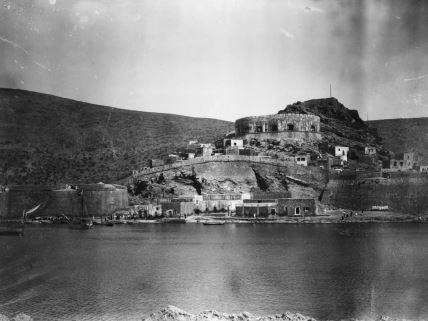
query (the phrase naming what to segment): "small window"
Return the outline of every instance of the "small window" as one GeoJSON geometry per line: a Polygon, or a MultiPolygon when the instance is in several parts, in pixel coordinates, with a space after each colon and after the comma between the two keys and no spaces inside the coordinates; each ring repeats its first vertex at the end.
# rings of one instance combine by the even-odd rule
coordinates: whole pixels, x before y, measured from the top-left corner
{"type": "Polygon", "coordinates": [[[311,131],[314,132],[316,131],[316,129],[314,125],[311,125],[311,131]]]}
{"type": "Polygon", "coordinates": [[[238,145],[236,144],[238,143],[234,142],[234,146],[238,145]]]}
{"type": "Polygon", "coordinates": [[[263,126],[256,126],[256,132],[263,132],[263,126]]]}
{"type": "Polygon", "coordinates": [[[403,166],[403,162],[400,162],[400,166],[403,166]]]}
{"type": "Polygon", "coordinates": [[[274,123],[271,127],[271,131],[273,132],[277,132],[278,130],[278,126],[275,124],[274,123]]]}
{"type": "Polygon", "coordinates": [[[294,129],[294,125],[292,124],[287,124],[287,130],[289,131],[293,131],[294,129]]]}

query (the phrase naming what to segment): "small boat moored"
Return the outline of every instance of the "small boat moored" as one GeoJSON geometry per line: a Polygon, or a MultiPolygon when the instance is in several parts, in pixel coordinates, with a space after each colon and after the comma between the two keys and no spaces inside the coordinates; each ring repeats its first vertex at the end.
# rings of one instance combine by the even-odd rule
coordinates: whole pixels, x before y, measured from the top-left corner
{"type": "Polygon", "coordinates": [[[172,218],[164,218],[160,221],[163,223],[169,223],[178,224],[182,224],[186,223],[186,219],[184,218],[174,217],[170,217],[172,218]]]}
{"type": "Polygon", "coordinates": [[[225,223],[225,221],[221,221],[212,220],[208,221],[203,222],[203,225],[224,225],[225,223]]]}

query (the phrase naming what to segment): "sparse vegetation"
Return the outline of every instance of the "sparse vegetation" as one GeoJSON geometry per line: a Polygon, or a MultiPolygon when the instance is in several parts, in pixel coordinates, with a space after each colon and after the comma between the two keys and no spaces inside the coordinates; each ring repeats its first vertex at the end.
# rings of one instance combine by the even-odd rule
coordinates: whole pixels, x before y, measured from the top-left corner
{"type": "Polygon", "coordinates": [[[190,139],[198,139],[202,141],[213,141],[219,132],[227,132],[233,128],[233,123],[219,120],[196,118],[175,115],[133,111],[95,105],[43,94],[20,90],[0,89],[0,127],[0,184],[42,184],[85,183],[102,181],[111,182],[129,175],[131,170],[147,166],[147,160],[164,156],[187,144],[190,139]]]}

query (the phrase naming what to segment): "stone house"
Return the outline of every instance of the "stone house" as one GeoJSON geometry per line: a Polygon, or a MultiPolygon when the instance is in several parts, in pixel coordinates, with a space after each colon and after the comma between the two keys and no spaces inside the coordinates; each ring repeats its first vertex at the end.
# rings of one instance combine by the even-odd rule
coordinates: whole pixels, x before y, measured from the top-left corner
{"type": "Polygon", "coordinates": [[[427,173],[428,171],[428,165],[420,165],[419,170],[421,173],[427,173]]]}
{"type": "Polygon", "coordinates": [[[308,163],[310,159],[310,156],[308,155],[297,155],[299,156],[295,156],[295,161],[297,165],[306,166],[308,166],[308,163]]]}
{"type": "Polygon", "coordinates": [[[279,216],[316,216],[316,206],[315,199],[302,199],[286,198],[278,199],[278,206],[277,208],[279,216]]]}
{"type": "Polygon", "coordinates": [[[335,146],[335,156],[338,157],[343,161],[341,162],[347,162],[348,160],[349,147],[343,146],[335,146]]]}
{"type": "Polygon", "coordinates": [[[251,217],[255,218],[262,217],[268,217],[269,215],[288,216],[316,216],[316,206],[315,199],[305,199],[283,198],[277,199],[260,199],[256,200],[252,199],[248,200],[244,200],[242,206],[236,208],[236,215],[243,217],[251,217]]]}
{"type": "Polygon", "coordinates": [[[410,152],[407,153],[396,155],[399,156],[395,158],[391,158],[390,160],[383,164],[383,168],[392,171],[405,171],[413,169],[415,165],[415,158],[414,153],[410,152]]]}
{"type": "Polygon", "coordinates": [[[242,205],[236,207],[236,216],[257,218],[260,217],[266,217],[270,215],[277,215],[277,200],[273,199],[267,200],[258,200],[248,199],[243,201],[242,205]]]}
{"type": "Polygon", "coordinates": [[[165,164],[163,160],[159,159],[150,159],[149,162],[149,166],[150,168],[162,166],[165,164]]]}
{"type": "Polygon", "coordinates": [[[224,147],[228,147],[228,146],[236,148],[243,148],[244,144],[244,143],[243,139],[237,139],[229,138],[231,139],[226,138],[225,140],[224,138],[224,147]]]}
{"type": "Polygon", "coordinates": [[[249,199],[251,195],[247,194],[202,194],[202,201],[199,207],[201,211],[210,211],[214,212],[221,211],[226,211],[229,213],[235,212],[237,207],[241,206],[244,199],[249,199]]]}
{"type": "Polygon", "coordinates": [[[370,155],[368,156],[376,155],[376,151],[377,152],[375,147],[367,146],[365,148],[365,155],[370,155]]]}
{"type": "Polygon", "coordinates": [[[162,206],[159,204],[148,204],[146,205],[135,205],[134,208],[134,212],[136,212],[140,218],[151,218],[158,217],[162,215],[162,206]]]}
{"type": "Polygon", "coordinates": [[[172,199],[168,202],[162,203],[162,214],[165,216],[170,217],[186,215],[190,215],[194,214],[196,206],[192,199],[184,199],[178,198],[176,199],[172,199]]]}

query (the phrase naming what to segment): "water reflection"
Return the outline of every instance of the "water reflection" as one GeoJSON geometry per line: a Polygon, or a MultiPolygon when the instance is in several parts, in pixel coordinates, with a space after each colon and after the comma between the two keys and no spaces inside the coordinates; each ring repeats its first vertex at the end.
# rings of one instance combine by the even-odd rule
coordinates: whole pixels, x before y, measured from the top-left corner
{"type": "Polygon", "coordinates": [[[21,311],[43,319],[109,319],[136,320],[165,305],[172,304],[194,313],[207,309],[215,309],[226,312],[249,311],[256,314],[281,313],[288,310],[296,311],[321,319],[334,319],[366,316],[379,313],[408,318],[427,318],[428,309],[423,298],[428,291],[428,278],[424,271],[428,261],[428,253],[425,249],[428,239],[428,227],[424,225],[399,224],[325,225],[240,225],[208,226],[189,224],[185,225],[158,225],[102,227],[87,231],[71,230],[65,227],[30,227],[23,238],[2,238],[0,250],[0,303],[3,313],[12,314],[21,311]]]}

